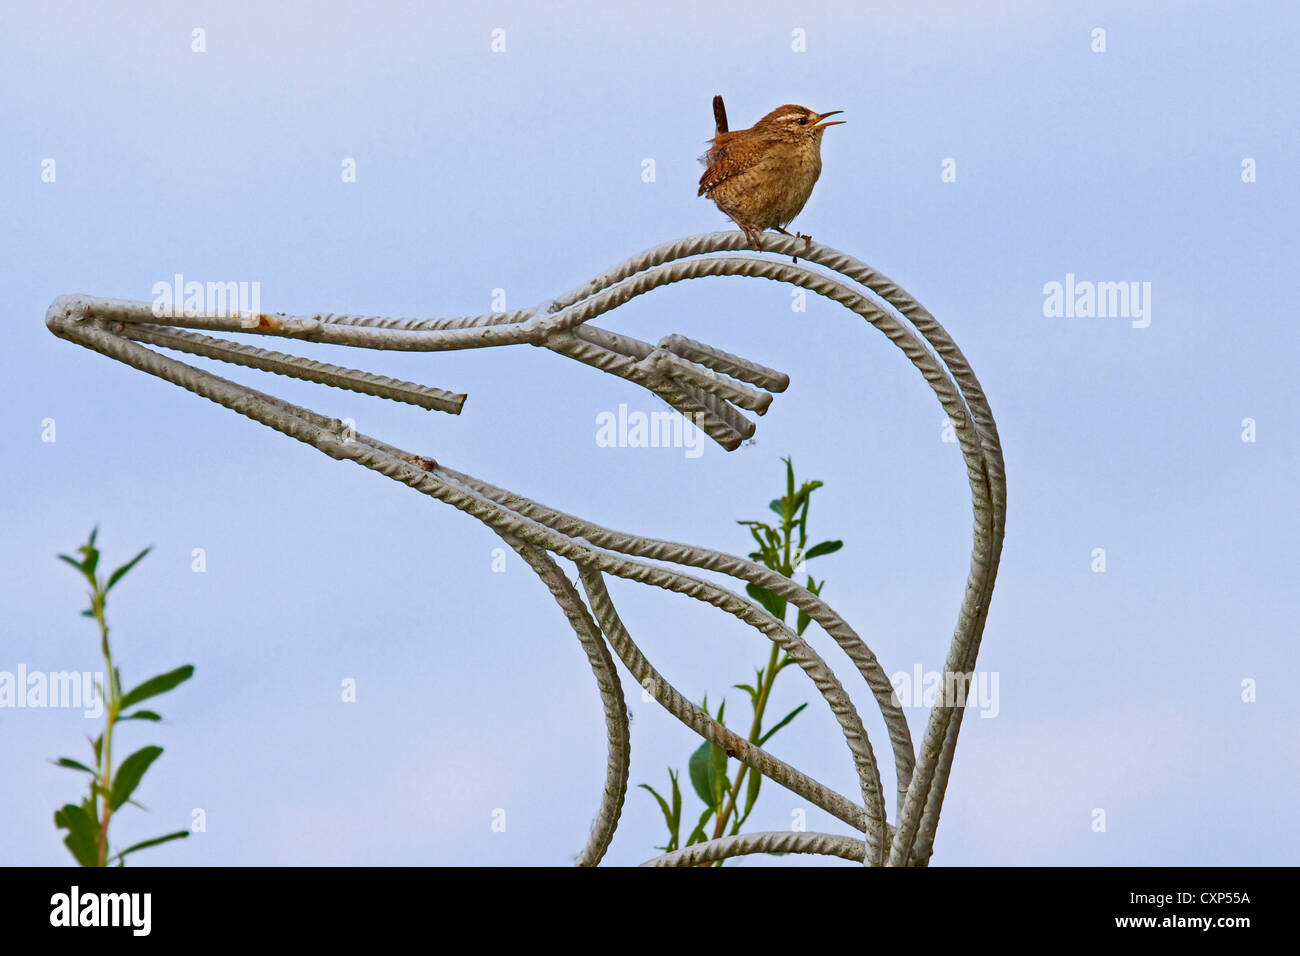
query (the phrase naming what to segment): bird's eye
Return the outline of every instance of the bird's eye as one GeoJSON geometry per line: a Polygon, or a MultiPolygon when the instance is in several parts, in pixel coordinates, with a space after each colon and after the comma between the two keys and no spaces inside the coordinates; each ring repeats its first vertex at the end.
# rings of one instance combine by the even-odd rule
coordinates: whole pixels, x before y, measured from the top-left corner
{"type": "Polygon", "coordinates": [[[808,121],[806,117],[800,117],[797,121],[799,125],[806,125],[808,121]]]}

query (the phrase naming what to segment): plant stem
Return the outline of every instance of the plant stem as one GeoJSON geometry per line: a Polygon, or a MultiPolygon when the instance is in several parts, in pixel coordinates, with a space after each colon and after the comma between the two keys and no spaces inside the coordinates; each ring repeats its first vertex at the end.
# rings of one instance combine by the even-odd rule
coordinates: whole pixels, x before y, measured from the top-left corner
{"type": "MultiPolygon", "coordinates": [[[[774,642],[763,680],[760,684],[758,696],[755,702],[754,715],[749,734],[747,738],[751,744],[757,744],[761,731],[762,720],[777,670],[779,647],[774,642]]],[[[747,772],[751,768],[742,763],[728,795],[728,800],[715,826],[714,839],[720,838],[723,834],[728,820],[735,810],[736,803],[747,772]]]]}
{"type": "Polygon", "coordinates": [[[117,716],[120,695],[108,640],[108,629],[104,613],[105,598],[98,585],[91,601],[101,633],[101,647],[107,668],[103,690],[108,699],[106,709],[106,725],[100,748],[100,776],[99,783],[102,793],[97,795],[92,789],[93,804],[97,810],[102,795],[103,800],[102,813],[97,839],[97,851],[96,856],[99,867],[107,866],[108,847],[107,836],[110,820],[113,812],[110,801],[112,781],[112,735],[117,716]]]}
{"type": "MultiPolygon", "coordinates": [[[[783,540],[783,568],[776,569],[788,577],[792,576],[791,559],[792,532],[797,524],[800,529],[800,554],[804,544],[808,502],[805,497],[801,516],[796,518],[792,508],[794,499],[793,472],[788,471],[787,492],[784,501],[785,507],[781,525],[783,540]]],[[[762,720],[778,670],[780,646],[773,642],[768,664],[763,676],[754,705],[754,715],[748,739],[750,743],[756,745],[761,734],[762,720]]],[[[735,813],[739,825],[739,815],[736,811],[736,804],[749,767],[742,763],[738,771],[722,813],[718,816],[713,839],[718,839],[724,834],[729,818],[735,813]]]]}

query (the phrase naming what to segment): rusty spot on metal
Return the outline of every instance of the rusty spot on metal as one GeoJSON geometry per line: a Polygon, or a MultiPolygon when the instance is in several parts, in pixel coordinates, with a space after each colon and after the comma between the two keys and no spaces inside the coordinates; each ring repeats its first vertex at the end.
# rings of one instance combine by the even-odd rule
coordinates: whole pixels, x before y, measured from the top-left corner
{"type": "Polygon", "coordinates": [[[431,472],[437,467],[437,463],[433,460],[428,458],[417,456],[402,456],[405,461],[418,467],[427,472],[431,472]]]}

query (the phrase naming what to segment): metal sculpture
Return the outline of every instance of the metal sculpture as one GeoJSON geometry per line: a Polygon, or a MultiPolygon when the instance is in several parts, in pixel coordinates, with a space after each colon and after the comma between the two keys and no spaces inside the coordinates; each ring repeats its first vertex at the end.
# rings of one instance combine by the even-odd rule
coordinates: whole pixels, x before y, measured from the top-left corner
{"type": "Polygon", "coordinates": [[[747,833],[692,845],[650,860],[649,865],[692,865],[747,854],[777,851],[834,855],[875,865],[924,865],[929,861],[964,709],[965,697],[957,692],[974,668],[1001,552],[1005,515],[1005,473],[996,425],[979,382],[956,344],[928,312],[893,282],[851,256],[801,238],[765,237],[766,251],[802,258],[801,264],[754,255],[718,255],[749,247],[743,232],[723,232],[680,239],[644,251],[563,296],[532,309],[447,319],[399,319],[337,315],[232,314],[156,315],[151,303],[64,296],[48,309],[47,324],[55,334],[171,382],[340,459],[354,461],[470,514],[497,532],[543,580],[570,622],[589,659],[603,703],[609,742],[604,794],[579,865],[596,865],[609,847],[626,794],[629,762],[629,719],[610,648],[659,704],[697,733],[852,827],[862,837],[806,832],[747,833]],[[624,534],[554,509],[427,458],[350,431],[343,423],[160,354],[147,346],[161,347],[457,414],[466,396],[187,331],[245,332],[372,349],[438,351],[526,343],[545,348],[641,385],[681,411],[724,448],[732,451],[756,430],[741,409],[762,414],[789,382],[786,375],[679,335],[666,336],[657,346],[593,326],[591,320],[648,291],[686,279],[738,275],[783,281],[839,302],[881,330],[921,372],[952,422],[968,471],[974,515],[974,537],[969,577],[945,664],[945,679],[916,756],[906,720],[884,669],[866,644],[829,605],[793,581],[751,561],[704,548],[624,534]],[[735,616],[781,646],[812,680],[838,721],[858,773],[862,804],[835,792],[727,729],[679,693],[645,658],[624,626],[604,585],[608,574],[690,596],[735,616]],[[869,688],[885,720],[896,766],[896,817],[890,825],[879,767],[859,715],[832,669],[801,637],[749,598],[664,564],[714,571],[760,585],[808,614],[838,643],[869,688]],[[561,569],[552,554],[575,563],[586,601],[561,569]]]}

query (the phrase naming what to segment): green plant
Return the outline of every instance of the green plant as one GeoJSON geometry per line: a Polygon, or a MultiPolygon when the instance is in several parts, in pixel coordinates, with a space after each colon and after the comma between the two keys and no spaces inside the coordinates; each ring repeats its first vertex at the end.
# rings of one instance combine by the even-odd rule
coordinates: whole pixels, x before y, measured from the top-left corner
{"type": "MultiPolygon", "coordinates": [[[[713,821],[712,838],[737,834],[752,813],[761,788],[762,776],[741,762],[732,779],[727,751],[706,740],[692,753],[687,766],[692,787],[705,806],[684,845],[680,841],[682,798],[677,771],[669,769],[670,795],[667,799],[648,784],[639,784],[657,800],[668,830],[668,843],[658,848],[667,852],[707,840],[708,822],[713,821]]],[[[824,484],[820,481],[803,482],[796,490],[792,460],[783,458],[786,465],[786,493],[768,505],[781,519],[776,526],[756,520],[737,522],[748,527],[758,549],[748,556],[789,579],[804,571],[805,561],[840,550],[844,542],[837,540],[824,541],[808,549],[807,521],[812,492],[824,484]]],[[[748,694],[753,712],[747,741],[759,747],[790,722],[808,705],[802,703],[765,731],[763,724],[777,675],[793,661],[774,642],[766,665],[757,669],[754,683],[732,685],[748,694]]],[[[757,584],[748,584],[747,593],[779,620],[786,621],[787,601],[757,584]]],[[[795,632],[801,636],[811,621],[805,612],[798,611],[795,632]]],[[[825,581],[818,582],[809,574],[805,587],[814,594],[820,594],[825,581]]],[[[713,717],[725,726],[725,698],[713,717]]],[[[709,713],[707,694],[701,707],[709,713]]]]}
{"type": "Polygon", "coordinates": [[[98,627],[107,687],[96,681],[96,689],[105,703],[106,726],[100,736],[91,741],[95,762],[93,768],[64,756],[54,764],[89,774],[89,791],[79,804],[67,803],[54,813],[55,827],[69,831],[63,841],[81,866],[124,865],[126,855],[151,846],[188,836],[188,831],[181,830],[135,844],[112,854],[108,837],[111,817],[124,803],[141,806],[130,798],[147,770],[163,751],[161,747],[147,746],[127,756],[113,774],[114,731],[118,722],[132,720],[161,721],[161,714],[145,709],[124,712],[148,699],[171,690],[192,676],[194,667],[187,665],[154,677],[123,694],[120,673],[112,658],[106,612],[108,592],[152,549],[147,548],[105,578],[96,575],[100,554],[95,545],[97,528],[92,531],[87,542],[79,548],[80,560],[67,555],[57,556],[78,570],[90,584],[90,607],[80,613],[95,620],[98,627]]]}

